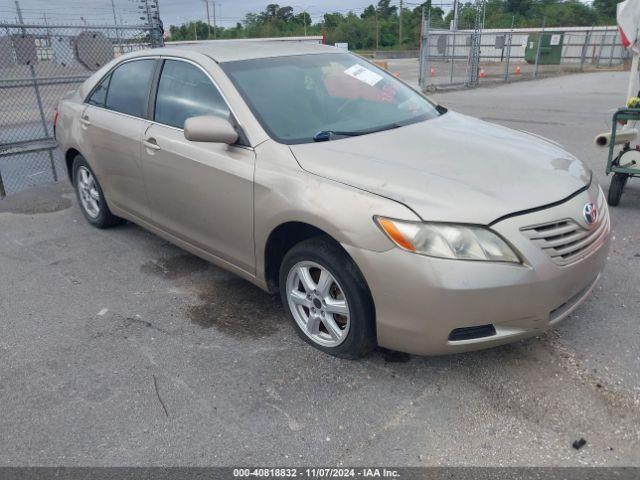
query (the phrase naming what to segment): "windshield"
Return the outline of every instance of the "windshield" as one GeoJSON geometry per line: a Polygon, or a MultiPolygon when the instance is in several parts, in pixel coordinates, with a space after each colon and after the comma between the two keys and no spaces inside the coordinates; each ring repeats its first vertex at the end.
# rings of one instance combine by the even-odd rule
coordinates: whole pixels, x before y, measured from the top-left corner
{"type": "Polygon", "coordinates": [[[287,144],[296,144],[331,139],[354,134],[363,134],[397,127],[437,117],[439,113],[433,104],[386,72],[352,54],[344,53],[331,53],[267,58],[222,63],[221,67],[231,79],[266,131],[277,141],[287,144]]]}

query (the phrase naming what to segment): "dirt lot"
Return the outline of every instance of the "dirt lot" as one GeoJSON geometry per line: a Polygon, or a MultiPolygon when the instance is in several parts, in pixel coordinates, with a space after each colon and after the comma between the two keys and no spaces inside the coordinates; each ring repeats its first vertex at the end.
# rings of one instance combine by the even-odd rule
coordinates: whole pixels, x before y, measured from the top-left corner
{"type": "MultiPolygon", "coordinates": [[[[612,209],[614,236],[609,262],[595,294],[556,330],[535,339],[487,351],[446,357],[422,358],[379,351],[360,361],[343,361],[324,355],[300,341],[285,320],[278,299],[130,224],[107,231],[94,230],[84,221],[67,184],[24,191],[0,202],[0,465],[10,465],[428,465],[640,465],[640,180],[631,180],[620,207],[612,209]],[[578,451],[571,443],[582,436],[588,443],[578,451]]],[[[495,122],[548,136],[588,162],[603,185],[605,154],[592,146],[593,135],[607,128],[611,110],[623,102],[627,74],[600,72],[438,95],[437,100],[454,109],[495,122]]]]}

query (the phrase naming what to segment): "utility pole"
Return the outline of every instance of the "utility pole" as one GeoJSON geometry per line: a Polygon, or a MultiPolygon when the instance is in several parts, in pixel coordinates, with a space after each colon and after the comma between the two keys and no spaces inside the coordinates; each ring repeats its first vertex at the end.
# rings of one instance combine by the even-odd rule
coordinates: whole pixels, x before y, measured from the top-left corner
{"type": "MultiPolygon", "coordinates": [[[[152,48],[153,47],[163,46],[164,43],[163,38],[163,34],[161,26],[160,14],[158,0],[138,0],[141,4],[138,8],[145,11],[146,13],[147,24],[149,29],[149,35],[152,48]]],[[[141,20],[144,20],[144,17],[140,17],[141,20]]]]}
{"type": "Polygon", "coordinates": [[[376,50],[380,49],[379,48],[379,28],[378,15],[378,11],[376,7],[375,13],[375,17],[376,35],[376,50]]]}
{"type": "Polygon", "coordinates": [[[116,11],[114,0],[111,0],[112,13],[113,15],[114,26],[117,26],[117,22],[116,11]]]}
{"type": "Polygon", "coordinates": [[[204,0],[206,7],[207,20],[208,32],[208,40],[211,36],[211,23],[209,5],[209,0],[204,0]]]}
{"type": "Polygon", "coordinates": [[[303,14],[304,30],[304,35],[306,38],[307,34],[307,24],[306,20],[307,14],[306,10],[303,10],[303,14]]]}
{"type": "MultiPolygon", "coordinates": [[[[115,4],[114,0],[111,0],[111,4],[113,17],[114,27],[118,27],[117,26],[117,20],[115,4]]],[[[120,34],[118,29],[116,28],[115,31],[117,43],[118,52],[120,53],[120,43],[121,45],[120,38],[120,34]]]]}
{"type": "Polygon", "coordinates": [[[48,21],[46,13],[43,14],[43,19],[46,31],[47,41],[47,45],[48,47],[52,47],[51,37],[50,30],[48,25],[48,21]]]}
{"type": "MultiPolygon", "coordinates": [[[[139,8],[144,10],[146,15],[147,25],[151,26],[152,23],[148,0],[140,0],[144,2],[144,6],[140,6],[139,8]]],[[[143,19],[142,17],[139,18],[143,19]]]]}
{"type": "Polygon", "coordinates": [[[454,0],[453,7],[453,18],[451,28],[451,30],[457,30],[458,28],[458,0],[454,0]]]}
{"type": "Polygon", "coordinates": [[[475,13],[474,30],[471,36],[471,41],[467,71],[467,79],[464,86],[471,87],[475,87],[478,85],[479,77],[479,65],[481,49],[482,26],[484,11],[484,0],[476,0],[474,8],[476,9],[475,13]]]}
{"type": "Polygon", "coordinates": [[[507,50],[507,56],[504,73],[504,80],[508,82],[509,76],[509,71],[511,52],[513,32],[514,27],[515,23],[515,15],[513,15],[512,18],[511,26],[508,37],[507,50]]]}
{"type": "Polygon", "coordinates": [[[402,19],[403,13],[403,0],[400,0],[399,9],[399,45],[402,46],[403,40],[403,23],[402,19]]]}
{"type": "Polygon", "coordinates": [[[215,0],[212,0],[213,12],[214,39],[218,38],[217,37],[217,33],[216,14],[216,4],[215,0]]]}
{"type": "Polygon", "coordinates": [[[534,78],[537,78],[538,74],[538,70],[540,58],[541,48],[541,46],[544,36],[545,23],[546,19],[543,15],[542,21],[541,30],[538,37],[538,41],[537,45],[535,61],[534,78]]]}
{"type": "Polygon", "coordinates": [[[421,10],[420,38],[420,41],[419,45],[420,49],[419,56],[419,85],[422,91],[424,91],[425,81],[425,68],[424,70],[425,62],[425,57],[424,53],[425,45],[425,9],[424,5],[421,10]]]}

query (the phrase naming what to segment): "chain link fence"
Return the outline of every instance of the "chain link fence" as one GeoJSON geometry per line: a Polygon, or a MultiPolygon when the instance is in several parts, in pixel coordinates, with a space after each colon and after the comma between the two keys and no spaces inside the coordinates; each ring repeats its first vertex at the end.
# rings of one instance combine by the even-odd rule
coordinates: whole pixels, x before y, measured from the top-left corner
{"type": "Polygon", "coordinates": [[[27,187],[55,180],[64,175],[64,165],[53,136],[53,117],[58,101],[68,92],[74,89],[94,72],[116,57],[136,50],[162,46],[162,33],[158,26],[91,26],[28,24],[19,22],[0,24],[0,197],[16,192],[27,187]]]}
{"type": "Polygon", "coordinates": [[[491,82],[503,82],[603,69],[626,68],[630,59],[629,53],[621,44],[616,27],[568,28],[531,28],[491,29],[473,28],[461,30],[430,29],[428,18],[423,25],[421,40],[419,82],[423,90],[447,86],[474,86],[491,82]]]}

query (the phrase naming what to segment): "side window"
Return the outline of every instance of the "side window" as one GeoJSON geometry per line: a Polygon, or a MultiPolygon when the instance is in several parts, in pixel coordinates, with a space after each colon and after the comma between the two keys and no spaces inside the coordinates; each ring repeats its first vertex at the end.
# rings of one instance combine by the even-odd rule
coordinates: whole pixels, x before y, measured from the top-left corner
{"type": "Polygon", "coordinates": [[[150,81],[153,74],[155,64],[155,60],[149,59],[126,62],[116,68],[111,75],[111,80],[109,86],[105,105],[108,109],[138,117],[144,117],[147,109],[147,102],[150,85],[150,81]]]}
{"type": "Polygon", "coordinates": [[[92,105],[104,107],[108,88],[111,75],[106,76],[95,90],[87,102],[92,105]]]}
{"type": "Polygon", "coordinates": [[[194,116],[211,115],[228,118],[230,113],[226,103],[217,89],[205,73],[195,66],[185,62],[172,60],[166,60],[163,67],[157,91],[154,120],[159,123],[179,128],[183,128],[186,119],[194,116]]]}

